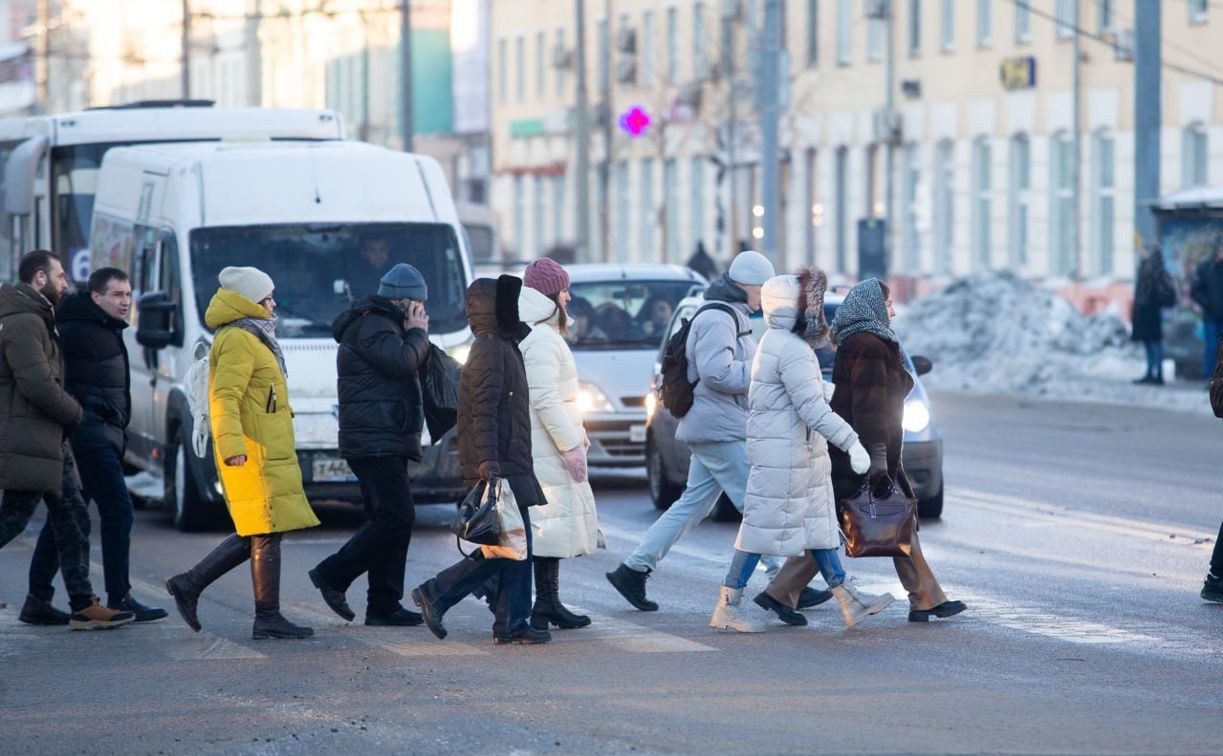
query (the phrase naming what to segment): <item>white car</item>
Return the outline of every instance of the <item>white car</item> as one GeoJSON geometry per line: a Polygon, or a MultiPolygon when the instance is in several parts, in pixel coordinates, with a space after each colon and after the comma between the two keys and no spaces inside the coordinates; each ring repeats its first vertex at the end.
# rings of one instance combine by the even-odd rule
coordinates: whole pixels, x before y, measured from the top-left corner
{"type": "Polygon", "coordinates": [[[651,265],[587,264],[566,267],[571,277],[568,338],[572,347],[581,384],[580,400],[591,445],[587,458],[592,468],[619,468],[644,467],[646,460],[647,397],[659,342],[669,325],[676,306],[689,295],[706,287],[706,280],[688,268],[672,265],[651,265]]]}

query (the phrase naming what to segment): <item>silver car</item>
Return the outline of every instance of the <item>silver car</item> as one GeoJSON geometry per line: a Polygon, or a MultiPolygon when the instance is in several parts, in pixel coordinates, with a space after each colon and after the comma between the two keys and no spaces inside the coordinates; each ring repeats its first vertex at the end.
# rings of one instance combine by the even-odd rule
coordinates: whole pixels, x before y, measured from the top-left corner
{"type": "Polygon", "coordinates": [[[651,375],[660,340],[669,327],[677,304],[690,295],[705,288],[707,282],[691,269],[670,265],[645,265],[590,264],[567,266],[570,277],[569,330],[567,336],[573,351],[581,384],[579,398],[584,414],[584,424],[591,442],[587,460],[592,468],[628,468],[645,466],[647,407],[651,375]]]}

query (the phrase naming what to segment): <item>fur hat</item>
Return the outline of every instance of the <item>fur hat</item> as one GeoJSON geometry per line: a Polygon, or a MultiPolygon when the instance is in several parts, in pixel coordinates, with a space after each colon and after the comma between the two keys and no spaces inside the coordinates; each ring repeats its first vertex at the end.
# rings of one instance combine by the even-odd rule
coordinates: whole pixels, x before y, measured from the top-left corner
{"type": "Polygon", "coordinates": [[[254,267],[244,267],[230,266],[222,269],[219,274],[218,279],[221,288],[238,294],[253,302],[258,303],[271,296],[274,290],[274,283],[269,275],[254,267]]]}
{"type": "Polygon", "coordinates": [[[820,348],[828,342],[830,329],[825,316],[824,307],[824,299],[827,287],[826,274],[818,268],[804,268],[798,272],[799,290],[798,312],[799,316],[794,331],[814,348],[820,348]]]}

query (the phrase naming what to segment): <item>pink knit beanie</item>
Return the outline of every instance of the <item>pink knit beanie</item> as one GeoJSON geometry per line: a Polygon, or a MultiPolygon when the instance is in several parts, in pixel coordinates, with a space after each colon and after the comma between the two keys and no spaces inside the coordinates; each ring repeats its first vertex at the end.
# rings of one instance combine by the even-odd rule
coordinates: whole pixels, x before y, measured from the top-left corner
{"type": "Polygon", "coordinates": [[[523,278],[524,284],[547,296],[555,295],[570,287],[570,277],[561,265],[549,258],[539,258],[532,262],[526,267],[523,278]]]}

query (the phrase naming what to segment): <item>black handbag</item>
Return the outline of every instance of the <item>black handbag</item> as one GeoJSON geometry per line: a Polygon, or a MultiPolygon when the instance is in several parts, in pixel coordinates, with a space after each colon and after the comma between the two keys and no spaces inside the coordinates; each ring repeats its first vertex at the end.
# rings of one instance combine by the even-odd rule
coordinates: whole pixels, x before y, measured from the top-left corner
{"type": "Polygon", "coordinates": [[[487,481],[480,481],[460,502],[456,516],[450,527],[458,539],[481,545],[496,546],[500,544],[501,529],[497,511],[497,477],[487,481]]]}
{"type": "Polygon", "coordinates": [[[425,421],[432,442],[436,443],[456,425],[461,367],[459,363],[434,344],[430,344],[428,359],[420,372],[420,377],[425,421]]]}

